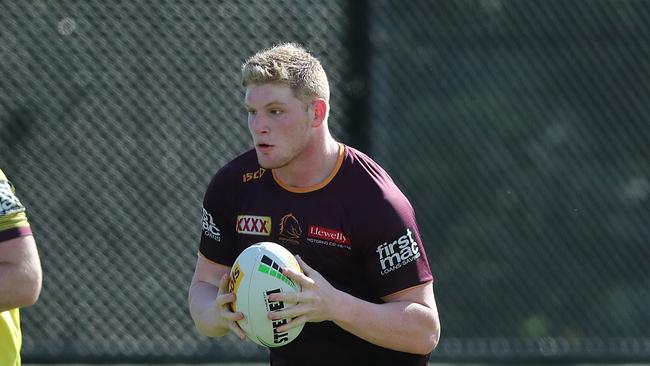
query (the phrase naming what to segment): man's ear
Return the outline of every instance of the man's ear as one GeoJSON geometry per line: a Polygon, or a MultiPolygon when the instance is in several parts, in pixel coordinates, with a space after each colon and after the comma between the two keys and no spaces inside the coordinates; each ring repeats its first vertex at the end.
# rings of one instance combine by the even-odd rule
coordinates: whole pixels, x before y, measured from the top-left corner
{"type": "Polygon", "coordinates": [[[329,106],[326,100],[322,98],[315,98],[312,102],[312,112],[313,110],[312,119],[312,127],[317,127],[321,125],[327,119],[328,111],[329,106]]]}

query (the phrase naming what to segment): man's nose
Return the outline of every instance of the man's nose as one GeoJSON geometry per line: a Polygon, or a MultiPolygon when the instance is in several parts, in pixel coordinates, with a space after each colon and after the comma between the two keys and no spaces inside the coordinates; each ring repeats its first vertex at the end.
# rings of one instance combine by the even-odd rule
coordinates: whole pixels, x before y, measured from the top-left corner
{"type": "Polygon", "coordinates": [[[251,116],[250,124],[251,126],[251,130],[256,134],[261,134],[268,133],[269,131],[268,124],[265,118],[258,114],[254,114],[256,115],[251,116]]]}

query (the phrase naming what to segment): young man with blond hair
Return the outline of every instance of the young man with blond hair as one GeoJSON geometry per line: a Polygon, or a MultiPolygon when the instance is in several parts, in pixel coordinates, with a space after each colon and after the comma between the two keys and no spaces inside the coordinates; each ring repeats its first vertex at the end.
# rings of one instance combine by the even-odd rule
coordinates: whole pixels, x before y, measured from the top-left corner
{"type": "Polygon", "coordinates": [[[203,229],[196,266],[189,293],[190,311],[199,333],[217,338],[233,331],[243,340],[246,336],[236,322],[245,315],[229,310],[235,296],[227,290],[229,271],[238,254],[250,245],[262,241],[272,241],[280,244],[296,255],[303,273],[286,269],[284,273],[302,286],[302,292],[272,294],[268,300],[294,302],[295,306],[268,314],[270,319],[292,319],[277,331],[283,331],[304,324],[301,334],[289,344],[269,350],[271,365],[425,365],[440,336],[440,325],[433,291],[432,276],[411,205],[386,172],[370,158],[357,150],[338,142],[331,136],[328,125],[330,91],[326,74],[319,61],[298,44],[284,44],[259,52],[247,60],[242,69],[242,84],[247,89],[244,101],[254,148],[242,154],[223,167],[215,174],[206,191],[203,206],[203,229]]]}
{"type": "Polygon", "coordinates": [[[42,277],[40,261],[34,239],[22,205],[15,194],[15,189],[0,169],[0,366],[19,366],[21,362],[20,352],[22,341],[20,323],[19,308],[34,304],[38,298],[41,290],[42,277]]]}

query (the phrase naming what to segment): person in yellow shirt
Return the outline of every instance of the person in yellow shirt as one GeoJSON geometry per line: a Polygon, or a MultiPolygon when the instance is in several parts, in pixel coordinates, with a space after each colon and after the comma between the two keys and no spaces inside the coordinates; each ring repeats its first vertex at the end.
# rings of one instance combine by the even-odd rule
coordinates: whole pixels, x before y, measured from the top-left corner
{"type": "Polygon", "coordinates": [[[25,209],[15,194],[15,189],[0,169],[0,366],[19,366],[21,362],[20,352],[22,341],[19,314],[19,308],[33,305],[37,300],[40,294],[42,281],[42,271],[39,257],[30,226],[25,213],[25,209]]]}

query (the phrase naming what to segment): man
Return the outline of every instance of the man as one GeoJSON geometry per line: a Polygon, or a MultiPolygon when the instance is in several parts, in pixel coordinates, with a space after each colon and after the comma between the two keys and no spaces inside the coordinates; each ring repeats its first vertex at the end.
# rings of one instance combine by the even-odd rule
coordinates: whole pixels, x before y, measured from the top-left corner
{"type": "Polygon", "coordinates": [[[304,274],[285,269],[287,276],[302,285],[302,292],[295,294],[273,294],[268,300],[296,302],[294,307],[268,314],[271,319],[291,318],[289,323],[279,328],[281,332],[304,323],[302,333],[288,345],[270,349],[270,362],[274,365],[424,365],[439,339],[440,326],[433,292],[432,277],[411,205],[384,170],[367,156],[334,140],[327,125],[329,106],[329,83],[320,62],[299,45],[285,44],[258,52],[242,66],[242,83],[246,89],[245,102],[254,148],[236,158],[217,172],[208,187],[204,198],[203,229],[198,258],[189,293],[190,311],[199,333],[212,337],[220,337],[231,331],[244,340],[246,336],[236,323],[244,314],[229,310],[235,296],[227,290],[229,270],[237,256],[246,247],[261,241],[277,242],[296,255],[304,274]]]}
{"type": "Polygon", "coordinates": [[[29,306],[35,303],[40,294],[42,279],[41,265],[34,239],[22,205],[15,195],[15,190],[2,171],[0,169],[0,365],[7,366],[17,366],[21,365],[20,350],[22,342],[19,318],[19,308],[29,306]]]}

